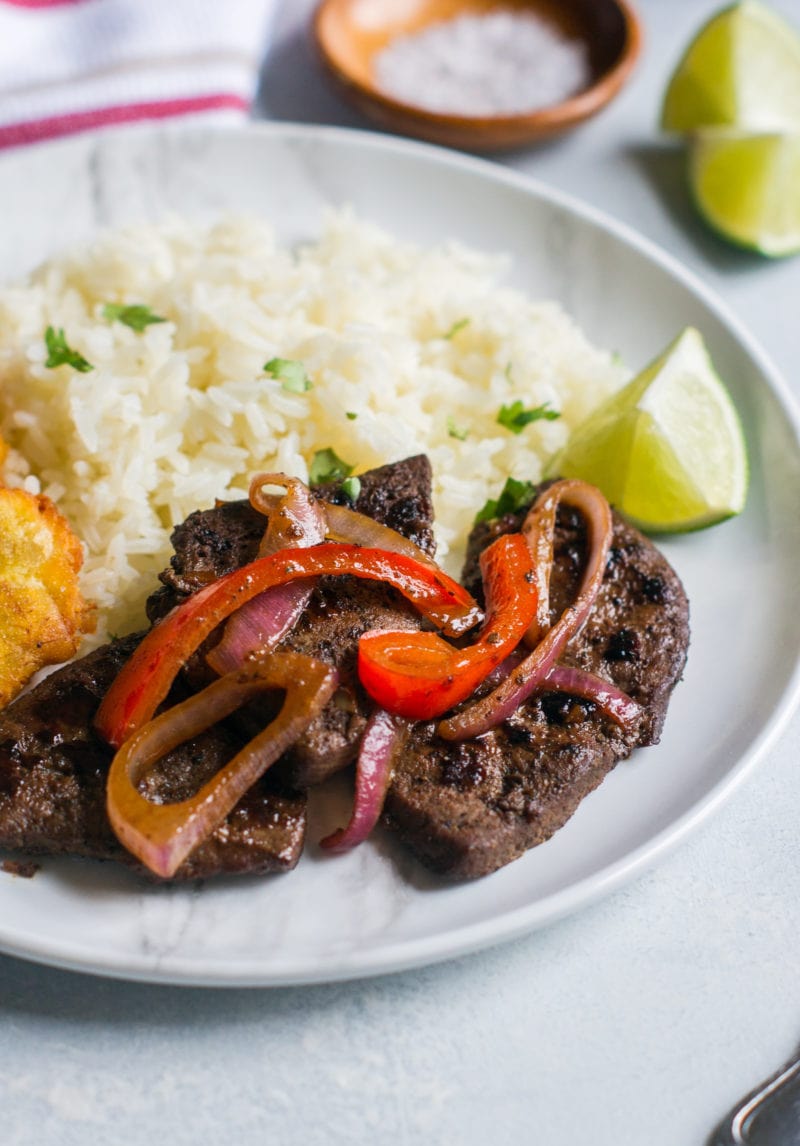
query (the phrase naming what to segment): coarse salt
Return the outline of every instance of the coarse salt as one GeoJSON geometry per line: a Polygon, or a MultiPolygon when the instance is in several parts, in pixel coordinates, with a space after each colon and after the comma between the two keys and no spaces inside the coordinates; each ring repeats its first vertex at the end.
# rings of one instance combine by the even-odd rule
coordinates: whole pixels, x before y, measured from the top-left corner
{"type": "Polygon", "coordinates": [[[394,39],[375,59],[375,80],[384,93],[400,101],[440,113],[482,116],[518,114],[556,104],[587,87],[592,76],[586,43],[566,37],[558,27],[534,13],[503,9],[482,14],[465,14],[394,39]]]}

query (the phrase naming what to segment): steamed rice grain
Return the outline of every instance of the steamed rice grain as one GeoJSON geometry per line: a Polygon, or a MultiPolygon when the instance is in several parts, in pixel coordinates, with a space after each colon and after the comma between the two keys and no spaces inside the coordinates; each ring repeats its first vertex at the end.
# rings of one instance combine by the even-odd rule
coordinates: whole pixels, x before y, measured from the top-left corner
{"type": "Polygon", "coordinates": [[[0,291],[0,385],[3,437],[12,447],[6,481],[53,497],[87,547],[82,590],[99,605],[98,639],[142,625],[144,601],[170,555],[170,530],[196,508],[243,494],[256,470],[280,470],[306,479],[315,450],[330,447],[359,471],[424,451],[433,463],[439,557],[457,575],[466,535],[478,508],[500,491],[508,475],[536,482],[546,459],[565,442],[570,428],[626,380],[625,372],[611,354],[594,347],[556,304],[535,302],[499,283],[506,264],[451,243],[424,250],[397,240],[346,211],[329,215],[319,241],[295,251],[279,245],[272,227],[256,219],[226,218],[211,227],[182,221],[127,229],[98,239],[91,248],[51,260],[24,284],[0,291]],[[44,366],[46,326],[63,327],[69,343],[93,364],[91,373],[44,366]],[[144,304],[169,320],[138,332],[102,316],[105,303],[144,304]],[[519,398],[526,409],[546,404],[562,417],[534,422],[517,435],[497,423],[498,410],[519,398]],[[288,393],[263,367],[274,357],[301,360],[313,385],[305,394],[288,393]]]}

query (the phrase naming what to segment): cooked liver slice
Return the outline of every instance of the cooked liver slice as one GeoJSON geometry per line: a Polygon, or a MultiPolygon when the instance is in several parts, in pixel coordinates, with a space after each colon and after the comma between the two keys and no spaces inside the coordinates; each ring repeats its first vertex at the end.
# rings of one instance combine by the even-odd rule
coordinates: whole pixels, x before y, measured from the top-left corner
{"type": "MultiPolygon", "coordinates": [[[[613,543],[598,601],[584,630],[573,639],[562,661],[611,680],[644,706],[645,713],[637,728],[626,734],[592,704],[553,691],[534,696],[504,725],[471,742],[452,744],[435,736],[435,723],[417,724],[397,766],[383,817],[425,865],[450,879],[467,879],[489,874],[547,839],[572,816],[581,800],[597,786],[618,760],[626,758],[635,747],[658,742],[671,690],[683,672],[689,639],[688,606],[682,584],[665,559],[646,538],[615,515],[613,543]]],[[[574,599],[583,564],[585,533],[580,515],[566,507],[559,510],[551,591],[552,620],[574,599]]],[[[521,525],[522,513],[476,527],[470,541],[463,579],[472,592],[481,593],[477,556],[492,539],[521,525]]]]}

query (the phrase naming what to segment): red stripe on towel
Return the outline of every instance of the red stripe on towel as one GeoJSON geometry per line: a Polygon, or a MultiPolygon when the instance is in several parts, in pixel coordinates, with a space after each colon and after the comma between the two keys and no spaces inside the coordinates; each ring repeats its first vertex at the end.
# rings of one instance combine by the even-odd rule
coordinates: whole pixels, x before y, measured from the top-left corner
{"type": "Polygon", "coordinates": [[[15,7],[31,9],[38,9],[72,5],[88,2],[85,0],[0,0],[0,3],[15,7]]]}
{"type": "Polygon", "coordinates": [[[45,140],[97,127],[128,123],[139,120],[160,119],[205,111],[226,109],[247,110],[250,102],[239,95],[228,93],[216,93],[207,95],[127,104],[65,114],[32,121],[0,126],[0,148],[45,140]]]}

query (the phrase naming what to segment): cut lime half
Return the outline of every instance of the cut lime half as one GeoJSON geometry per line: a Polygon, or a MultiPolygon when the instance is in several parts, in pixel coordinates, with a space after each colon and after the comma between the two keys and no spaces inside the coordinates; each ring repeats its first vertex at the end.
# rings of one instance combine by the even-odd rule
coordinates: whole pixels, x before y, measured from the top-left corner
{"type": "Polygon", "coordinates": [[[742,429],[730,396],[715,371],[700,333],[689,327],[661,355],[625,387],[605,402],[574,430],[565,448],[548,465],[550,476],[578,477],[599,487],[613,506],[647,532],[682,532],[708,527],[739,513],[745,505],[748,482],[747,454],[742,429]]]}
{"type": "Polygon", "coordinates": [[[703,217],[725,238],[770,257],[779,257],[800,252],[800,133],[745,134],[734,130],[717,129],[700,132],[692,139],[689,162],[689,180],[696,204],[703,217]]]}
{"type": "Polygon", "coordinates": [[[684,133],[708,126],[725,125],[756,131],[775,131],[800,129],[800,34],[766,6],[753,0],[744,0],[717,13],[696,35],[677,67],[668,86],[662,110],[661,125],[665,131],[684,133]]]}

